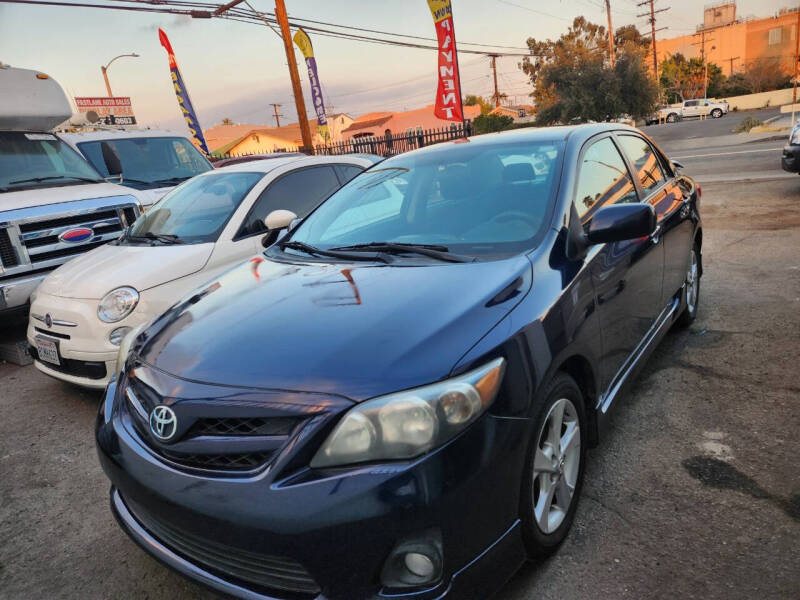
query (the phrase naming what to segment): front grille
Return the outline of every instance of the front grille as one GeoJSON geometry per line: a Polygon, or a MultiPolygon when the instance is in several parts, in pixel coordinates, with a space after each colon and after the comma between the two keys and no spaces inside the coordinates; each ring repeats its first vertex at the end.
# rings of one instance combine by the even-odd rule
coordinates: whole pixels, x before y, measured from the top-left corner
{"type": "Polygon", "coordinates": [[[182,465],[195,468],[228,471],[251,471],[266,463],[271,457],[273,453],[263,452],[256,452],[236,454],[181,454],[164,450],[159,451],[165,458],[182,465]]]}
{"type": "Polygon", "coordinates": [[[38,327],[34,327],[35,331],[43,334],[61,339],[67,340],[71,339],[71,335],[45,329],[38,327]]]}
{"type": "Polygon", "coordinates": [[[15,250],[12,245],[8,230],[9,229],[3,228],[0,231],[0,263],[2,266],[7,268],[15,266],[19,264],[19,259],[15,250]]]}
{"type": "MultiPolygon", "coordinates": [[[[94,380],[100,380],[104,378],[107,373],[105,362],[82,361],[60,357],[61,364],[57,365],[44,361],[39,361],[45,366],[50,369],[72,376],[94,380]]],[[[36,348],[31,346],[29,351],[33,359],[40,360],[36,348]]]]}
{"type": "Polygon", "coordinates": [[[123,499],[130,512],[142,526],[161,542],[186,559],[200,564],[224,578],[259,586],[266,592],[288,593],[301,598],[315,597],[321,590],[313,578],[300,563],[291,558],[274,556],[248,551],[227,545],[214,540],[184,531],[167,522],[156,518],[141,506],[127,499],[123,499]]]}
{"type": "Polygon", "coordinates": [[[42,262],[48,260],[65,257],[70,257],[75,255],[84,253],[107,243],[107,241],[100,241],[91,243],[66,247],[57,250],[49,251],[31,255],[31,259],[32,263],[42,262]]]}
{"type": "Polygon", "coordinates": [[[105,220],[112,220],[118,218],[118,213],[116,209],[109,209],[85,214],[62,217],[37,221],[20,225],[20,232],[24,234],[42,230],[63,227],[69,225],[82,225],[88,221],[105,220]]]}
{"type": "Polygon", "coordinates": [[[285,417],[287,418],[209,418],[199,419],[188,433],[186,437],[209,436],[285,436],[290,434],[302,420],[298,418],[285,417]]]}

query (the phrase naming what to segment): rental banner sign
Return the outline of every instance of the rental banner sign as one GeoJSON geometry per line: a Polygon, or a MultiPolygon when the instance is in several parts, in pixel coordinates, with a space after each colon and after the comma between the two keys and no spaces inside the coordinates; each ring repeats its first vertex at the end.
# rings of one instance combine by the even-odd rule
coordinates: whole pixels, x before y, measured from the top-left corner
{"type": "Polygon", "coordinates": [[[437,118],[445,120],[458,122],[463,121],[463,112],[456,46],[452,13],[451,0],[427,0],[435,25],[438,43],[438,85],[434,113],[437,118]]]}
{"type": "Polygon", "coordinates": [[[158,33],[160,42],[167,52],[172,82],[173,86],[179,105],[181,111],[190,131],[192,137],[195,143],[205,154],[209,153],[203,134],[183,80],[179,70],[177,64],[173,50],[165,32],[159,28],[158,33]]]}
{"type": "Polygon", "coordinates": [[[302,28],[299,27],[293,38],[295,43],[304,55],[311,87],[312,101],[317,117],[318,131],[323,140],[328,140],[329,134],[323,98],[321,88],[319,81],[317,67],[312,44],[309,37],[302,28]]]}

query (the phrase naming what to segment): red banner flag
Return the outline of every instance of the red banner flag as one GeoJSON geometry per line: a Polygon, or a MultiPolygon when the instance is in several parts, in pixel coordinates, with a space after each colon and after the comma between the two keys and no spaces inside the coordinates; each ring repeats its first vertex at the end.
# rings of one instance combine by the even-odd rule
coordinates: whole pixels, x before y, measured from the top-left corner
{"type": "Polygon", "coordinates": [[[435,24],[438,43],[438,86],[434,113],[437,118],[450,121],[463,121],[463,112],[460,82],[451,4],[451,0],[427,0],[435,24]]]}

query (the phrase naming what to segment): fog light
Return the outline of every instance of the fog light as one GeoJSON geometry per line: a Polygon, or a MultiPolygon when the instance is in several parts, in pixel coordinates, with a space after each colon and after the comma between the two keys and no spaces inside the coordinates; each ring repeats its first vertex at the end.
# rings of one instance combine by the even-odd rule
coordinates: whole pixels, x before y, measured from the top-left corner
{"type": "Polygon", "coordinates": [[[426,580],[430,579],[434,573],[435,569],[433,561],[426,555],[418,552],[410,552],[404,555],[404,563],[409,572],[416,576],[426,580]]]}
{"type": "Polygon", "coordinates": [[[109,342],[115,346],[119,346],[126,335],[130,332],[132,328],[127,326],[114,329],[109,335],[109,342]]]}

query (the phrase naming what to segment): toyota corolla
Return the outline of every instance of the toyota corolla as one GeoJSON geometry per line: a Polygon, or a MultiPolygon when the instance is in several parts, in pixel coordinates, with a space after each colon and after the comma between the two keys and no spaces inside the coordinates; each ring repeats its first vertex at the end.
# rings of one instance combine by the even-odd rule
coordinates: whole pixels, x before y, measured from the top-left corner
{"type": "Polygon", "coordinates": [[[175,570],[222,593],[244,598],[486,598],[526,560],[554,552],[570,530],[581,489],[587,449],[601,440],[609,414],[641,364],[672,325],[691,323],[698,310],[702,239],[698,187],[640,131],[620,125],[600,124],[493,134],[422,149],[386,160],[354,178],[264,253],[220,276],[126,338],[97,420],[96,439],[101,463],[111,481],[111,508],[123,529],[144,549],[175,570]]]}

